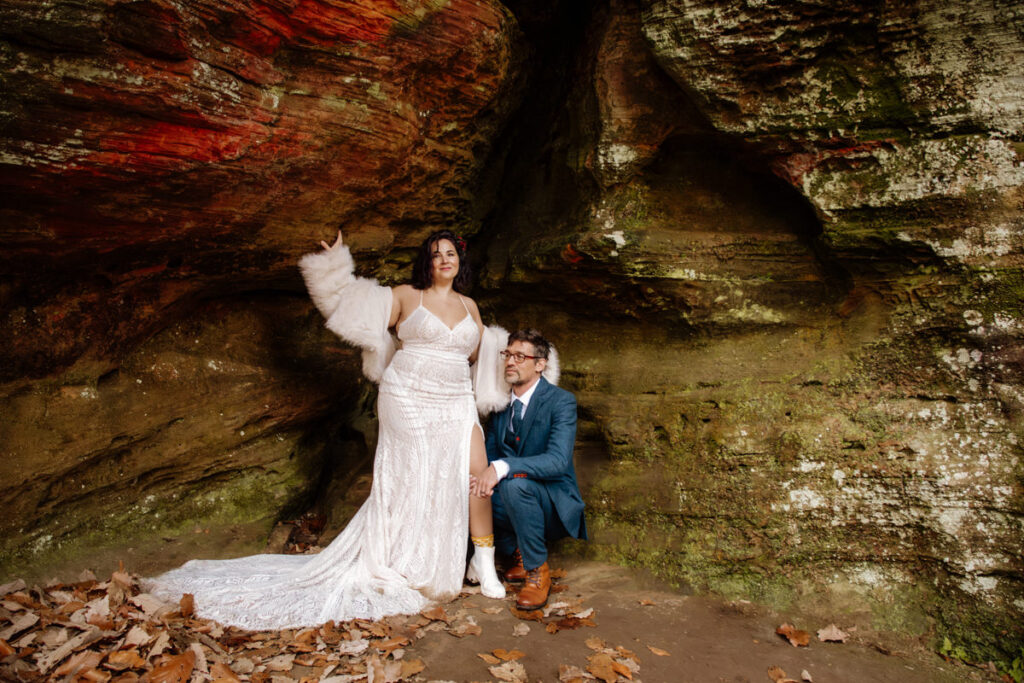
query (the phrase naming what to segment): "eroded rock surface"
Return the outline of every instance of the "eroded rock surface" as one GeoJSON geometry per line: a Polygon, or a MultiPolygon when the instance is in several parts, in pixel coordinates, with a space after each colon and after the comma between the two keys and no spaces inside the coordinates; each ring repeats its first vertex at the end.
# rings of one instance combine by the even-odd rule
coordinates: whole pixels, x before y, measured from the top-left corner
{"type": "MultiPolygon", "coordinates": [[[[498,2],[294,2],[49,0],[5,3],[0,9],[0,89],[4,103],[0,151],[0,270],[0,318],[3,475],[0,479],[2,565],[10,571],[101,544],[178,531],[191,520],[268,523],[322,487],[323,465],[343,470],[361,461],[367,447],[357,437],[337,439],[347,422],[373,415],[350,352],[329,339],[303,291],[294,262],[340,228],[368,264],[387,253],[384,277],[408,266],[406,247],[467,210],[491,141],[512,103],[518,34],[512,15],[498,2]]],[[[373,428],[358,430],[372,446],[373,428]]]]}
{"type": "Polygon", "coordinates": [[[471,235],[485,319],[542,327],[562,350],[564,383],[581,399],[580,468],[594,537],[584,551],[652,568],[663,577],[782,607],[821,603],[821,611],[950,641],[977,659],[1013,659],[1024,621],[1024,451],[1024,305],[1022,10],[1011,3],[843,3],[612,0],[601,3],[295,3],[89,2],[8,3],[0,12],[7,117],[3,129],[3,268],[15,276],[2,287],[4,364],[4,460],[5,567],[27,566],[90,525],[99,544],[121,537],[179,533],[195,520],[215,525],[270,520],[339,485],[335,474],[358,470],[373,447],[372,390],[358,379],[355,353],[329,338],[302,294],[293,266],[297,256],[340,226],[352,235],[364,271],[391,282],[407,273],[410,246],[436,225],[453,224],[471,235]]]}
{"type": "Polygon", "coordinates": [[[1021,18],[1017,8],[921,3],[910,6],[645,1],[613,3],[595,15],[590,60],[577,66],[578,83],[566,99],[575,126],[556,120],[535,158],[572,130],[578,143],[550,165],[563,170],[554,192],[517,196],[497,221],[498,235],[512,246],[491,248],[494,285],[521,288],[512,316],[560,331],[567,376],[579,393],[591,440],[609,449],[610,461],[590,470],[589,497],[598,551],[700,586],[792,606],[818,600],[829,610],[870,613],[875,622],[921,633],[945,632],[980,657],[1009,657],[1020,639],[1024,570],[1019,553],[1022,529],[1021,312],[1024,231],[1020,145],[1024,124],[1013,65],[1022,63],[1021,18]],[[558,198],[575,195],[579,201],[566,210],[558,198]],[[649,69],[645,48],[663,71],[649,69]],[[566,303],[586,315],[566,314],[566,303]]]}

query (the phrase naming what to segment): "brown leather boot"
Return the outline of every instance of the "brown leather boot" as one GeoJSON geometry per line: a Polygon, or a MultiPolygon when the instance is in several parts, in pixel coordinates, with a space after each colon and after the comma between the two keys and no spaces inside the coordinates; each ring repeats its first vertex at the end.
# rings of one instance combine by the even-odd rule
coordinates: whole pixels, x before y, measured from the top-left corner
{"type": "Polygon", "coordinates": [[[546,562],[539,567],[528,571],[525,584],[517,596],[517,608],[521,610],[533,610],[542,608],[547,602],[551,584],[550,571],[546,562]]]}
{"type": "Polygon", "coordinates": [[[504,580],[511,583],[517,583],[525,581],[527,577],[527,573],[524,567],[521,552],[517,547],[512,558],[515,564],[504,572],[504,580]]]}

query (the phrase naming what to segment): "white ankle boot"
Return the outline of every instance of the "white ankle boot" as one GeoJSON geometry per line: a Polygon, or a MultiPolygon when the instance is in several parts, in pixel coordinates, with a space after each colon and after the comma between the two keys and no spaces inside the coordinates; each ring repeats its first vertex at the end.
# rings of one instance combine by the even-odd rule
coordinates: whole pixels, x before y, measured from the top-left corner
{"type": "Polygon", "coordinates": [[[497,575],[494,561],[495,547],[474,547],[474,553],[470,561],[466,576],[467,582],[480,584],[481,592],[485,597],[497,599],[504,598],[506,594],[504,586],[497,575]]]}

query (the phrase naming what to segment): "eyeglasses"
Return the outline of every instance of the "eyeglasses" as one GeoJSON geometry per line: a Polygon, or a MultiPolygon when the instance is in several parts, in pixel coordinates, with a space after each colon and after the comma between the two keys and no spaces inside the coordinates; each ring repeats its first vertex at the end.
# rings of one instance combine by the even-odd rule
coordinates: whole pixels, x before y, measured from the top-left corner
{"type": "Polygon", "coordinates": [[[544,357],[527,355],[522,353],[505,351],[501,351],[499,355],[501,356],[502,360],[506,361],[510,358],[512,358],[516,364],[522,364],[526,359],[530,359],[534,360],[543,358],[544,357]]]}

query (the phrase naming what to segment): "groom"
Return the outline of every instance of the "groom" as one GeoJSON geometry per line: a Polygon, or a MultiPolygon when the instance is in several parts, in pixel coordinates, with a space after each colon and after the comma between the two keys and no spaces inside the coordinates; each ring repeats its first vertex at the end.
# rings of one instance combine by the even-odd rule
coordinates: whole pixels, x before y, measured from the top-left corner
{"type": "Polygon", "coordinates": [[[496,545],[499,552],[514,558],[516,564],[504,574],[508,582],[525,582],[517,597],[517,608],[525,610],[539,609],[546,604],[551,583],[547,557],[547,542],[568,536],[585,539],[584,505],[577,484],[572,459],[577,422],[576,401],[572,394],[550,383],[542,377],[550,351],[550,345],[536,329],[516,331],[509,335],[507,347],[502,353],[505,379],[512,386],[510,407],[492,417],[486,437],[486,451],[490,465],[480,477],[477,495],[493,495],[492,502],[496,545]]]}

